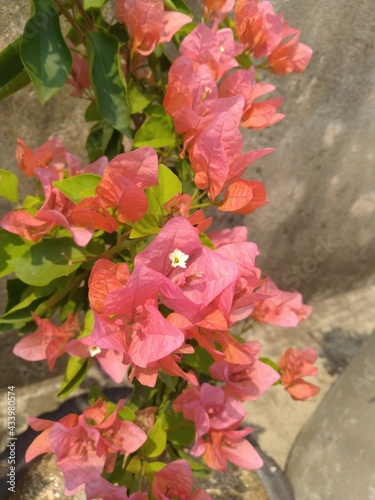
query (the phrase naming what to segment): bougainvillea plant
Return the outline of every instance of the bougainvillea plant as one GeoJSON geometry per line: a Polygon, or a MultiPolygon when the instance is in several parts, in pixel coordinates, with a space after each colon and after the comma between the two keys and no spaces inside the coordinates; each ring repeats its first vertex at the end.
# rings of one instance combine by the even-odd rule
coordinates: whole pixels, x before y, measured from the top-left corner
{"type": "Polygon", "coordinates": [[[267,0],[204,0],[201,5],[195,4],[195,18],[184,0],[116,0],[114,13],[105,0],[32,0],[32,13],[22,35],[1,53],[0,97],[6,97],[31,82],[43,104],[66,83],[72,86],[72,96],[87,100],[85,119],[93,124],[86,142],[89,164],[82,164],[55,136],[33,150],[19,137],[16,152],[19,170],[35,181],[36,191],[19,202],[16,175],[1,169],[0,194],[18,205],[1,219],[1,277],[13,273],[8,281],[9,301],[0,322],[1,331],[17,329],[22,335],[13,353],[29,361],[46,360],[51,371],[57,358],[66,353],[70,355],[59,396],[64,398],[82,383],[91,364],[96,362],[118,385],[127,380],[134,385],[132,395],[116,404],[105,398],[98,387],[90,392],[90,406],[80,414],[67,414],[58,423],[30,417],[30,427],[41,432],[26,452],[27,462],[42,453],[53,452],[64,475],[66,495],[85,490],[88,499],[209,499],[205,490],[194,490],[193,474],[202,474],[209,468],[226,472],[227,460],[248,470],[262,467],[262,460],[246,437],[253,429],[243,426],[245,415],[243,401],[255,401],[273,385],[284,386],[293,399],[305,400],[320,390],[303,377],[316,375],[314,349],[287,350],[277,363],[260,355],[260,344],[230,330],[239,321],[266,323],[288,327],[295,326],[309,315],[312,307],[303,304],[300,293],[280,291],[270,278],[263,278],[255,262],[258,252],[256,244],[248,241],[244,226],[210,232],[211,217],[206,217],[204,208],[248,215],[267,203],[265,187],[260,181],[241,178],[247,167],[272,152],[272,148],[244,152],[240,128],[258,129],[270,126],[282,119],[280,97],[268,97],[276,88],[263,80],[269,71],[278,75],[304,71],[311,57],[311,49],[299,41],[300,31],[289,26],[267,0]]]}

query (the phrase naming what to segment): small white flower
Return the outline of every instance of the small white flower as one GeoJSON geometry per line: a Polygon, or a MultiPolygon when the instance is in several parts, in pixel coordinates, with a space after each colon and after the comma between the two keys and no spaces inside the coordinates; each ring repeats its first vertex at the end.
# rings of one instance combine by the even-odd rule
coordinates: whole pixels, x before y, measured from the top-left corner
{"type": "Polygon", "coordinates": [[[176,268],[177,267],[186,268],[186,261],[188,260],[189,256],[189,255],[183,253],[183,252],[176,248],[170,255],[169,253],[169,259],[170,257],[172,267],[176,268]]]}
{"type": "Polygon", "coordinates": [[[90,346],[88,349],[90,353],[90,356],[93,357],[94,357],[101,352],[101,348],[96,346],[90,346]]]}
{"type": "Polygon", "coordinates": [[[221,51],[219,52],[223,52],[221,53],[225,52],[225,50],[224,46],[220,46],[219,50],[221,51]]]}

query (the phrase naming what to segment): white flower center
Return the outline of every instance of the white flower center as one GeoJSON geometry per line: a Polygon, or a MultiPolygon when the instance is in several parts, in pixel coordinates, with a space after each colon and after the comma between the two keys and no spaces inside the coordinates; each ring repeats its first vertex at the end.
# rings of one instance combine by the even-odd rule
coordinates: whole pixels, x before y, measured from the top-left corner
{"type": "Polygon", "coordinates": [[[90,346],[88,349],[90,353],[90,356],[93,357],[94,357],[101,352],[101,348],[96,346],[90,346]]]}
{"type": "Polygon", "coordinates": [[[225,50],[224,46],[220,46],[220,50],[219,48],[220,52],[224,53],[222,52],[225,52],[225,50]]]}
{"type": "Polygon", "coordinates": [[[186,268],[186,261],[188,260],[189,256],[189,255],[183,253],[183,252],[176,248],[170,255],[169,253],[169,259],[170,257],[172,267],[177,268],[177,267],[186,268]]]}

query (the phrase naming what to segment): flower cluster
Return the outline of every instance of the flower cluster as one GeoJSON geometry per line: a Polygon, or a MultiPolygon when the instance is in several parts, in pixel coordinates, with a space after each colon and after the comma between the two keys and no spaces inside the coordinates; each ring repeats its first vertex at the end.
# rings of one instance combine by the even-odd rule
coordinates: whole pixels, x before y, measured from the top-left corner
{"type": "MultiPolygon", "coordinates": [[[[247,438],[253,429],[246,426],[243,402],[254,402],[274,385],[282,385],[294,400],[304,400],[317,394],[320,389],[303,378],[317,375],[315,349],[287,350],[277,363],[260,355],[260,343],[230,331],[240,321],[264,323],[293,328],[312,313],[298,292],[282,291],[257,267],[258,245],[248,241],[245,226],[207,232],[213,220],[202,209],[215,206],[221,211],[248,214],[268,203],[263,183],[242,178],[247,166],[274,150],[269,148],[244,152],[240,128],[261,129],[281,121],[282,97],[264,98],[276,88],[260,80],[258,70],[268,69],[277,74],[304,71],[312,51],[299,41],[300,31],[290,28],[267,0],[202,0],[203,23],[194,23],[184,2],[153,0],[116,0],[115,16],[118,22],[112,25],[98,9],[74,0],[60,11],[73,26],[57,49],[60,61],[66,60],[66,82],[74,86],[72,96],[90,99],[86,121],[96,121],[86,142],[91,163],[84,165],[55,137],[32,151],[21,138],[16,145],[19,170],[36,181],[36,193],[2,218],[0,232],[5,242],[5,274],[15,272],[14,294],[5,311],[5,322],[27,334],[14,346],[14,354],[31,361],[46,360],[51,372],[59,356],[69,357],[66,374],[58,395],[64,397],[81,384],[94,359],[115,383],[132,382],[132,396],[114,405],[96,388],[90,392],[90,406],[80,414],[65,415],[58,423],[30,417],[30,426],[41,433],[27,450],[26,460],[51,451],[64,475],[67,496],[84,490],[88,499],[171,500],[175,499],[208,500],[210,495],[200,489],[194,491],[192,470],[214,469],[226,472],[227,460],[245,469],[257,469],[264,463],[247,438]],[[173,58],[164,43],[174,44],[179,56],[173,58]],[[227,17],[234,7],[234,18],[227,17]]],[[[10,201],[19,200],[14,177],[6,172],[10,201]]],[[[26,51],[22,61],[28,68],[26,51]]]]}

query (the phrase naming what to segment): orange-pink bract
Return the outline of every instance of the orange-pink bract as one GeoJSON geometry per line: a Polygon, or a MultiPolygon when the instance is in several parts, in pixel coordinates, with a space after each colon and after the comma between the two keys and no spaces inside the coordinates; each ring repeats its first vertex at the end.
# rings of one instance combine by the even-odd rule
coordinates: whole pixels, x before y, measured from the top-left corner
{"type": "Polygon", "coordinates": [[[317,358],[317,351],[310,347],[305,349],[299,350],[288,348],[282,357],[279,359],[278,364],[282,372],[281,378],[280,380],[293,399],[298,400],[305,400],[318,394],[321,389],[317,386],[304,380],[303,377],[317,375],[317,367],[313,365],[317,358]]]}
{"type": "Polygon", "coordinates": [[[131,39],[133,39],[133,52],[137,52],[143,55],[149,55],[158,44],[170,41],[173,35],[183,26],[191,21],[190,17],[182,13],[164,10],[164,5],[162,0],[116,0],[116,17],[119,22],[125,24],[131,39]]]}

